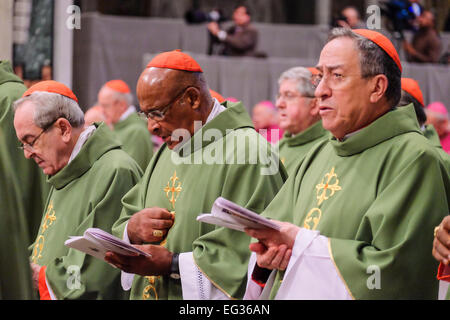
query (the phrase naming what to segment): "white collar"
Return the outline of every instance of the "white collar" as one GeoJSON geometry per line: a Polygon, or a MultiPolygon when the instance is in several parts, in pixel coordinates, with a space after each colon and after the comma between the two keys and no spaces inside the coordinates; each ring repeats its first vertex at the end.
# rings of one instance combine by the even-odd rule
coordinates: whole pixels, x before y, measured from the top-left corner
{"type": "Polygon", "coordinates": [[[77,156],[81,149],[84,144],[88,139],[94,132],[96,129],[97,128],[93,125],[91,125],[83,130],[78,139],[69,159],[68,164],[77,156]]]}
{"type": "Polygon", "coordinates": [[[124,120],[129,117],[129,116],[135,112],[136,112],[136,110],[134,106],[129,106],[127,110],[123,113],[119,119],[119,122],[124,120]]]}
{"type": "Polygon", "coordinates": [[[207,119],[205,124],[209,122],[217,116],[217,115],[226,110],[226,108],[222,105],[219,103],[217,99],[213,98],[214,100],[214,105],[207,119]]]}

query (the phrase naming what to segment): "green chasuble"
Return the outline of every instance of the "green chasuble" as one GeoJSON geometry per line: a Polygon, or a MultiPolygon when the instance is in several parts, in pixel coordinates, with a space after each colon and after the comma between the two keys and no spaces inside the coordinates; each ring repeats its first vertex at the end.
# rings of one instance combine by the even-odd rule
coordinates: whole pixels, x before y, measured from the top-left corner
{"type": "MultiPolygon", "coordinates": [[[[438,264],[431,254],[434,229],[449,212],[450,183],[448,173],[436,150],[420,132],[413,106],[407,106],[390,111],[363,129],[341,142],[333,138],[314,147],[285,184],[263,215],[283,221],[291,222],[301,227],[320,231],[320,234],[329,238],[329,253],[350,295],[356,299],[437,299],[438,288],[436,276],[438,264]]],[[[275,280],[276,285],[272,288],[271,297],[275,297],[280,281],[275,280]]],[[[281,281],[282,275],[280,271],[276,277],[281,281]]]]}
{"type": "Polygon", "coordinates": [[[439,153],[446,164],[448,172],[450,172],[450,155],[446,152],[443,149],[438,135],[433,125],[429,124],[430,125],[425,125],[425,129],[423,132],[424,135],[429,141],[432,145],[433,146],[437,148],[438,152],[439,153]]]}
{"type": "MultiPolygon", "coordinates": [[[[25,213],[22,204],[20,197],[20,192],[17,180],[13,173],[12,166],[8,154],[0,151],[0,300],[5,300],[30,299],[34,298],[31,279],[31,271],[27,253],[28,239],[28,233],[25,213]]],[[[0,145],[5,145],[4,134],[0,126],[0,145]]]]}
{"type": "Polygon", "coordinates": [[[0,61],[0,127],[3,131],[6,143],[0,146],[0,152],[9,154],[11,160],[13,172],[17,177],[19,185],[20,193],[19,201],[21,201],[25,211],[27,224],[28,245],[36,236],[45,202],[50,188],[42,171],[32,159],[25,159],[23,151],[19,148],[20,144],[17,138],[13,124],[14,114],[12,107],[13,102],[19,99],[26,90],[22,80],[14,74],[10,62],[6,61],[0,61]]]}
{"type": "Polygon", "coordinates": [[[105,262],[63,245],[70,236],[82,236],[86,229],[93,227],[110,232],[113,224],[118,218],[121,210],[120,198],[137,183],[143,173],[133,159],[120,148],[120,142],[116,140],[113,133],[103,124],[99,125],[85,143],[76,157],[66,166],[47,180],[52,185],[37,238],[32,247],[32,261],[42,266],[46,266],[46,277],[57,299],[117,299],[125,297],[120,285],[120,270],[112,267],[105,262]]]}
{"type": "MultiPolygon", "coordinates": [[[[133,214],[145,208],[152,207],[166,208],[175,213],[175,221],[166,238],[162,243],[169,251],[177,253],[192,252],[196,265],[215,286],[230,298],[242,298],[245,290],[250,238],[245,233],[196,221],[198,214],[211,212],[213,202],[220,196],[256,212],[262,212],[281,187],[287,176],[284,168],[268,142],[254,130],[250,117],[241,103],[224,102],[226,109],[195,133],[193,137],[185,143],[184,147],[190,145],[192,152],[183,148],[177,151],[172,151],[164,144],[153,157],[142,180],[123,198],[122,202],[124,207],[120,218],[113,227],[114,234],[119,237],[123,236],[125,225],[133,214]],[[268,159],[277,170],[265,170],[269,165],[268,159]]],[[[131,292],[131,299],[182,299],[181,281],[172,279],[167,276],[157,276],[143,277],[135,276],[131,292]]]]}
{"type": "Polygon", "coordinates": [[[278,145],[281,163],[283,163],[289,175],[292,174],[296,167],[301,162],[308,152],[315,144],[328,138],[329,134],[322,126],[322,121],[319,121],[304,131],[298,134],[293,136],[286,132],[283,138],[278,145]]]}
{"type": "Polygon", "coordinates": [[[122,149],[126,152],[136,161],[143,171],[145,171],[148,164],[153,155],[153,144],[146,123],[135,113],[131,113],[126,119],[114,124],[114,131],[122,143],[122,149]]]}

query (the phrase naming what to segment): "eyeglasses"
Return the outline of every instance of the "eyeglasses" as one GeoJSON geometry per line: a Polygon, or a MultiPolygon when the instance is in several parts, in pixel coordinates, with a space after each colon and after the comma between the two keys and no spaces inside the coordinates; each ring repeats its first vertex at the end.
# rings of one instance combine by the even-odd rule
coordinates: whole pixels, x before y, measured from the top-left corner
{"type": "Polygon", "coordinates": [[[314,98],[314,96],[309,96],[295,93],[287,91],[287,92],[282,93],[278,93],[276,97],[277,100],[281,99],[287,102],[289,102],[295,99],[296,98],[302,97],[309,98],[314,98]]]}
{"type": "Polygon", "coordinates": [[[139,115],[143,118],[147,120],[150,119],[157,121],[161,121],[165,119],[166,114],[170,108],[174,104],[182,97],[184,93],[188,88],[192,87],[194,86],[189,86],[185,88],[174,98],[174,99],[165,106],[156,110],[151,110],[147,112],[143,112],[143,111],[139,112],[139,115]]]}
{"type": "Polygon", "coordinates": [[[339,86],[343,84],[345,79],[351,77],[357,77],[361,78],[361,75],[353,74],[346,74],[345,76],[337,72],[331,71],[333,72],[327,72],[322,75],[322,74],[315,75],[311,77],[311,82],[314,88],[317,88],[322,81],[326,81],[325,82],[330,88],[335,89],[339,87],[339,86]]]}
{"type": "Polygon", "coordinates": [[[44,132],[46,132],[48,129],[52,127],[52,125],[57,121],[55,120],[48,125],[35,137],[31,143],[21,143],[21,145],[19,148],[19,149],[24,150],[26,149],[30,151],[33,151],[34,149],[33,147],[34,145],[44,132]]]}

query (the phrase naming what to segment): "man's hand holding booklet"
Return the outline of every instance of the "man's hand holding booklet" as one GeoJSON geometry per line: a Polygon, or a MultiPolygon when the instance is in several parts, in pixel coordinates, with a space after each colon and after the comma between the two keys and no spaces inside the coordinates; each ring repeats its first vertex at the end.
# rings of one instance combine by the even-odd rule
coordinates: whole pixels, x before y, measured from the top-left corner
{"type": "Polygon", "coordinates": [[[85,231],[83,236],[72,237],[65,241],[65,245],[86,253],[99,259],[104,260],[106,252],[111,251],[123,255],[143,255],[148,257],[152,256],[149,253],[145,252],[118,238],[100,229],[94,228],[90,228],[85,231]]]}
{"type": "Polygon", "coordinates": [[[268,219],[263,217],[258,214],[240,206],[224,198],[218,197],[214,203],[210,214],[200,214],[197,218],[198,221],[216,225],[244,232],[244,228],[259,229],[270,228],[278,231],[282,228],[277,224],[268,219]]]}
{"type": "MultiPolygon", "coordinates": [[[[198,221],[217,225],[244,232],[244,228],[257,229],[272,229],[279,231],[281,226],[263,217],[258,214],[240,206],[224,198],[218,197],[214,203],[210,214],[200,214],[197,218],[198,221]]],[[[65,241],[65,245],[83,252],[102,260],[104,260],[106,252],[110,251],[122,255],[141,255],[150,257],[151,255],[116,237],[100,229],[94,228],[88,228],[82,236],[71,237],[65,241]]]]}

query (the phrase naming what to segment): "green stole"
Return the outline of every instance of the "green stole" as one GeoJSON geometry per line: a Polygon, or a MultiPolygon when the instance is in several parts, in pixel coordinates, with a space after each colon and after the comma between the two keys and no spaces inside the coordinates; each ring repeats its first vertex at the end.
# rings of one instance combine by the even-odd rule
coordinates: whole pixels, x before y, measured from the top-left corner
{"type": "MultiPolygon", "coordinates": [[[[245,233],[204,223],[197,222],[196,218],[199,214],[210,212],[214,201],[221,196],[256,212],[262,212],[281,187],[287,174],[267,141],[254,130],[250,117],[242,104],[226,102],[224,105],[227,109],[218,115],[199,130],[185,143],[191,145],[191,152],[171,151],[164,144],[153,157],[142,180],[122,199],[123,207],[121,217],[114,225],[113,229],[115,236],[122,237],[126,223],[134,213],[149,207],[161,207],[175,213],[175,221],[162,245],[173,253],[192,252],[197,266],[210,281],[229,298],[242,298],[245,291],[247,266],[250,253],[248,246],[251,240],[245,233]],[[263,164],[259,161],[251,165],[248,158],[258,152],[271,152],[281,169],[272,175],[262,175],[263,164]],[[245,155],[244,163],[236,165],[236,161],[223,164],[201,162],[201,157],[220,155],[222,151],[227,161],[245,155]],[[221,138],[209,140],[201,135],[207,131],[220,133],[221,138]],[[244,136],[248,143],[242,144],[237,143],[237,138],[244,136]],[[248,153],[254,146],[258,148],[248,153]],[[191,164],[182,161],[192,160],[191,164]]],[[[145,277],[135,276],[131,291],[131,299],[182,299],[181,281],[165,276],[151,276],[145,277]]],[[[225,159],[219,158],[220,163],[225,159]]]]}
{"type": "MultiPolygon", "coordinates": [[[[387,113],[341,143],[334,138],[316,145],[288,180],[263,215],[280,220],[291,222],[306,229],[317,230],[329,239],[329,252],[338,273],[353,298],[360,299],[436,299],[438,284],[436,277],[437,263],[430,254],[434,228],[449,211],[450,181],[443,163],[436,151],[420,132],[413,106],[399,108],[387,113]],[[377,282],[375,273],[381,276],[377,282]]],[[[282,280],[283,273],[279,271],[270,296],[274,298],[282,280]]]]}
{"type": "Polygon", "coordinates": [[[136,161],[144,172],[153,154],[153,145],[149,131],[148,131],[146,123],[135,113],[131,113],[126,119],[114,124],[114,131],[119,139],[122,143],[122,149],[126,152],[136,161]]]}
{"type": "Polygon", "coordinates": [[[287,170],[288,174],[292,174],[293,171],[306,155],[311,148],[320,141],[327,139],[329,133],[322,126],[322,120],[317,122],[305,130],[293,136],[287,132],[285,133],[283,138],[278,145],[280,157],[281,161],[287,170]]]}
{"type": "Polygon", "coordinates": [[[105,262],[68,247],[63,244],[71,236],[82,236],[86,229],[93,227],[110,232],[112,225],[118,218],[121,210],[120,199],[138,182],[142,173],[135,161],[120,148],[120,143],[116,140],[112,131],[107,128],[105,124],[97,125],[98,127],[85,143],[76,157],[68,164],[53,176],[49,177],[48,181],[52,186],[37,238],[34,244],[30,248],[32,252],[31,260],[35,263],[47,267],[46,276],[50,286],[58,299],[115,299],[126,298],[120,286],[120,270],[113,268],[105,262]],[[77,284],[76,278],[77,274],[81,277],[77,284]]]}

